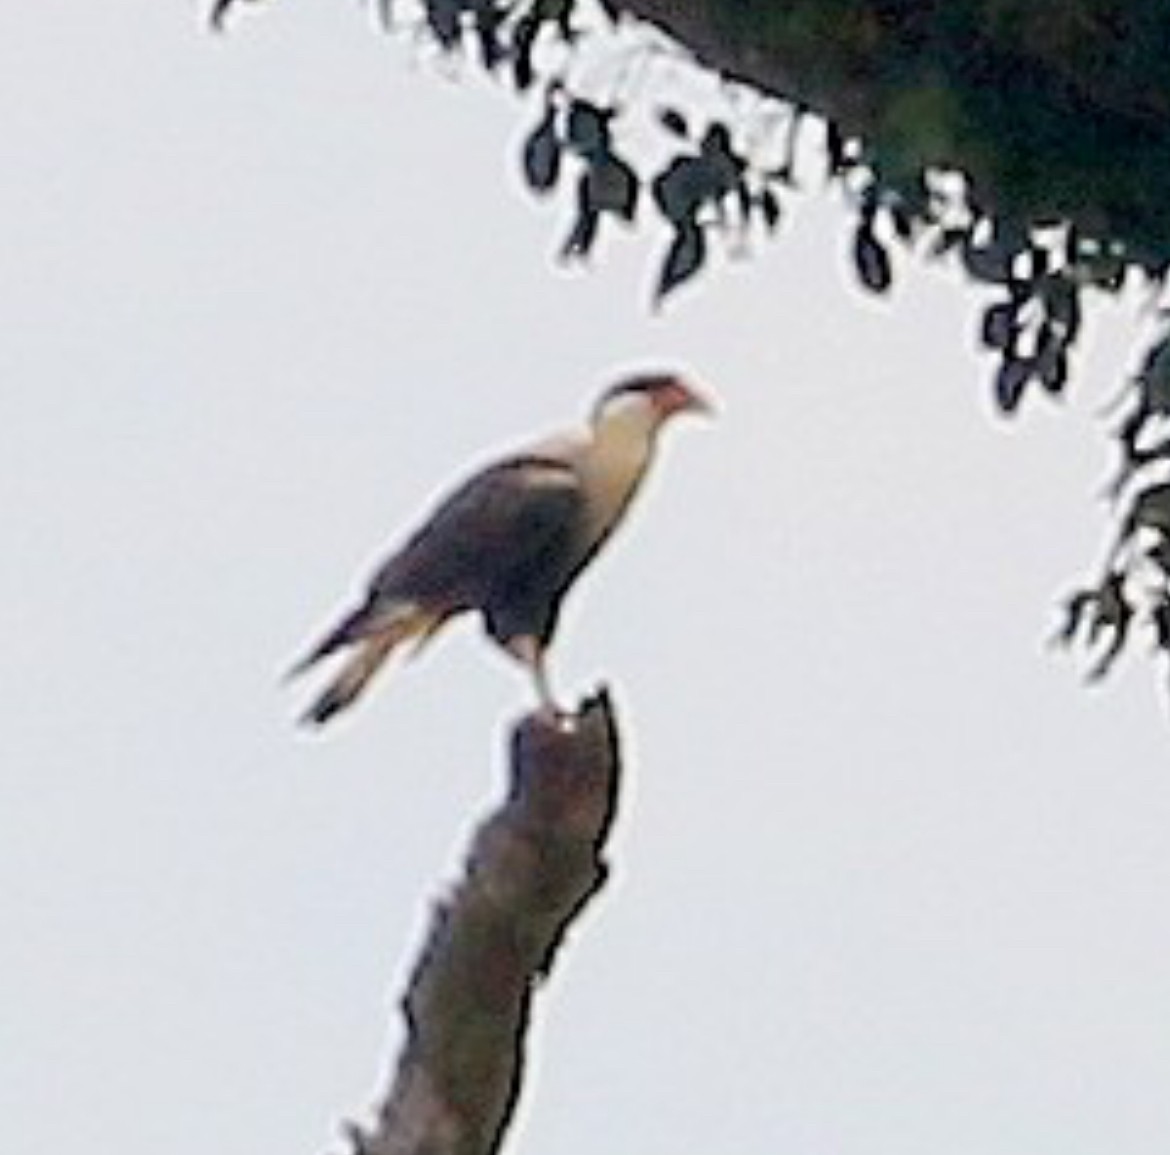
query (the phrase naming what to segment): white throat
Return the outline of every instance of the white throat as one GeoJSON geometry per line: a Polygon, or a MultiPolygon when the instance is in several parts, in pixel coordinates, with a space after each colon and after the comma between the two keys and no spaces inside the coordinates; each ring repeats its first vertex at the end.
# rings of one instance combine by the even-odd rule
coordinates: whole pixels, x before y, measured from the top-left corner
{"type": "Polygon", "coordinates": [[[643,478],[653,453],[660,422],[659,414],[644,398],[621,398],[599,414],[593,425],[590,449],[582,464],[583,481],[590,498],[592,520],[600,533],[607,533],[620,521],[643,478]]]}

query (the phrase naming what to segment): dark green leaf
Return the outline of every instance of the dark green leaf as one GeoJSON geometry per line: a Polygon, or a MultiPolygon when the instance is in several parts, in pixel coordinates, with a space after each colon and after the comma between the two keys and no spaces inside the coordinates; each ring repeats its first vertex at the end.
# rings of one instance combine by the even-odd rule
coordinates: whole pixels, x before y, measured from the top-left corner
{"type": "Polygon", "coordinates": [[[1047,279],[1044,289],[1044,299],[1049,318],[1063,330],[1067,344],[1071,345],[1076,341],[1081,325],[1081,308],[1079,287],[1068,277],[1061,275],[1053,275],[1047,279]]]}
{"type": "Polygon", "coordinates": [[[566,44],[574,44],[578,38],[578,32],[572,23],[573,3],[570,1],[562,4],[556,16],[554,21],[562,41],[566,44]]]}
{"type": "Polygon", "coordinates": [[[684,223],[676,229],[675,235],[662,265],[654,298],[660,301],[699,270],[705,261],[706,243],[702,227],[691,221],[684,223]]]}
{"type": "Polygon", "coordinates": [[[575,100],[570,107],[567,124],[567,138],[570,145],[584,158],[591,159],[610,150],[609,122],[613,115],[613,110],[603,109],[583,100],[575,100]]]}
{"type": "Polygon", "coordinates": [[[1047,249],[1037,246],[1030,246],[1027,250],[1029,261],[1028,279],[1035,282],[1043,280],[1049,271],[1050,259],[1047,249]]]}
{"type": "Polygon", "coordinates": [[[505,49],[498,32],[504,18],[504,11],[490,4],[481,4],[475,8],[475,30],[479,45],[481,59],[486,70],[493,71],[505,59],[505,49]]]}
{"type": "Polygon", "coordinates": [[[998,245],[980,246],[973,246],[969,241],[963,245],[962,254],[965,267],[970,276],[978,281],[997,284],[1002,284],[1010,279],[1011,262],[1016,254],[998,245]]]}
{"type": "Polygon", "coordinates": [[[1013,343],[1017,333],[1017,307],[1014,302],[1006,301],[990,305],[983,314],[981,329],[981,339],[983,344],[992,349],[1008,349],[1013,343]]]}
{"type": "Polygon", "coordinates": [[[1018,408],[1026,386],[1033,373],[1034,368],[1032,362],[1028,359],[1005,356],[997,374],[995,384],[995,395],[997,403],[1004,413],[1011,414],[1018,408]]]}
{"type": "Polygon", "coordinates": [[[1170,535],[1170,482],[1151,486],[1140,493],[1135,501],[1126,521],[1125,531],[1132,533],[1139,528],[1155,530],[1164,535],[1170,535]]]}
{"type": "Polygon", "coordinates": [[[853,253],[855,265],[862,283],[872,292],[883,293],[889,289],[892,279],[891,267],[887,251],[874,235],[873,230],[864,224],[856,230],[853,253]]]}
{"type": "Polygon", "coordinates": [[[585,196],[589,205],[600,212],[608,212],[626,221],[632,221],[636,213],[639,190],[639,179],[628,164],[611,154],[607,153],[600,156],[585,174],[585,196]]]}
{"type": "Polygon", "coordinates": [[[549,21],[557,21],[571,14],[576,0],[537,0],[531,10],[533,15],[542,22],[549,21]]]}
{"type": "Polygon", "coordinates": [[[661,124],[669,133],[682,138],[688,138],[690,130],[684,115],[676,109],[667,107],[659,110],[658,116],[661,124]]]}
{"type": "Polygon", "coordinates": [[[227,14],[235,0],[214,0],[213,4],[208,17],[211,28],[217,31],[222,31],[227,14]]]}
{"type": "Polygon", "coordinates": [[[555,185],[559,175],[562,150],[562,143],[556,129],[555,109],[550,105],[541,121],[527,139],[523,151],[523,168],[526,181],[533,190],[540,193],[549,192],[555,185]]]}
{"type": "Polygon", "coordinates": [[[1125,574],[1115,571],[1106,580],[1097,592],[1089,625],[1089,644],[1091,645],[1105,634],[1109,633],[1109,641],[1102,655],[1087,676],[1090,681],[1097,681],[1105,677],[1123,649],[1134,615],[1134,609],[1125,592],[1125,574]]]}
{"type": "Polygon", "coordinates": [[[907,207],[901,203],[890,205],[888,211],[896,233],[901,240],[908,241],[912,239],[914,231],[914,219],[907,207]]]}
{"type": "Polygon", "coordinates": [[[458,46],[461,36],[461,17],[464,7],[460,0],[426,0],[426,16],[428,25],[436,40],[444,50],[451,50],[458,46]]]}
{"type": "Polygon", "coordinates": [[[1170,338],[1163,338],[1148,351],[1137,379],[1141,392],[1142,422],[1149,415],[1170,415],[1170,338]]]}
{"type": "MultiPolygon", "coordinates": [[[[1165,535],[1158,535],[1146,552],[1147,558],[1161,571],[1161,575],[1164,579],[1170,576],[1170,539],[1165,535]]],[[[1163,602],[1166,607],[1170,613],[1170,603],[1163,602]]],[[[1163,588],[1161,596],[1166,597],[1167,591],[1163,588]]]]}
{"type": "Polygon", "coordinates": [[[763,174],[769,179],[791,188],[796,188],[795,165],[787,162],[779,166],[768,170],[763,174]]]}
{"type": "Polygon", "coordinates": [[[1071,645],[1080,635],[1085,645],[1092,646],[1103,638],[1108,638],[1105,649],[1086,677],[1091,681],[1097,681],[1106,675],[1123,648],[1134,617],[1134,609],[1125,591],[1126,576],[1124,572],[1115,570],[1107,574],[1098,587],[1078,591],[1066,604],[1065,619],[1056,638],[1063,645],[1071,645]]]}
{"type": "MultiPolygon", "coordinates": [[[[216,32],[223,32],[225,21],[230,9],[234,8],[237,0],[214,0],[208,15],[208,21],[212,30],[216,32]]],[[[388,24],[389,10],[389,0],[381,0],[382,4],[386,10],[386,21],[388,24]]],[[[245,0],[245,2],[255,2],[255,0],[245,0]]]]}
{"type": "Polygon", "coordinates": [[[1096,590],[1079,590],[1066,601],[1063,621],[1058,630],[1055,640],[1066,646],[1073,642],[1097,599],[1096,590]]]}
{"type": "Polygon", "coordinates": [[[600,218],[600,214],[594,209],[586,205],[579,205],[577,218],[569,235],[563,244],[560,255],[564,261],[587,256],[596,240],[600,218]]]}
{"type": "Polygon", "coordinates": [[[968,272],[974,279],[989,283],[1004,284],[1012,281],[1012,267],[1016,257],[1028,246],[1028,237],[1023,229],[999,221],[991,223],[985,218],[968,233],[962,252],[964,263],[968,272]],[[978,242],[974,238],[983,234],[983,239],[978,242]]]}
{"type": "Polygon", "coordinates": [[[1123,255],[1114,251],[1100,251],[1081,259],[1079,265],[1081,270],[1095,286],[1114,293],[1123,286],[1128,272],[1128,267],[1123,255]]]}
{"type": "Polygon", "coordinates": [[[705,132],[699,148],[703,154],[710,157],[734,157],[730,131],[726,125],[720,122],[714,122],[705,132]]]}
{"type": "Polygon", "coordinates": [[[780,222],[781,214],[781,207],[779,199],[771,189],[766,188],[761,191],[756,201],[761,216],[767,229],[772,232],[780,222]]]}
{"type": "Polygon", "coordinates": [[[826,125],[826,150],[830,175],[839,175],[852,164],[847,157],[847,139],[835,121],[828,121],[826,125]]]}
{"type": "Polygon", "coordinates": [[[1151,611],[1151,619],[1155,633],[1155,643],[1158,648],[1164,651],[1170,651],[1170,603],[1163,601],[1151,611]]]}
{"type": "Polygon", "coordinates": [[[525,90],[530,87],[534,79],[533,56],[536,41],[542,23],[530,13],[520,18],[515,27],[512,38],[512,66],[514,80],[518,89],[525,90]]]}
{"type": "Polygon", "coordinates": [[[752,215],[756,203],[756,199],[745,181],[741,179],[737,183],[733,191],[741,225],[746,226],[752,215]]]}
{"type": "Polygon", "coordinates": [[[709,127],[701,142],[699,160],[705,164],[710,180],[716,188],[712,195],[718,197],[734,191],[742,184],[743,174],[747,167],[746,161],[733,150],[729,129],[723,124],[717,122],[709,127]]]}
{"type": "Polygon", "coordinates": [[[968,230],[961,228],[942,229],[932,243],[931,250],[932,256],[941,256],[965,242],[968,235],[968,230]]]}
{"type": "Polygon", "coordinates": [[[1046,323],[1042,328],[1034,361],[1036,374],[1041,384],[1048,393],[1058,395],[1062,393],[1067,379],[1068,361],[1066,344],[1062,336],[1046,323]]]}
{"type": "Polygon", "coordinates": [[[699,157],[676,157],[666,169],[656,177],[652,184],[654,200],[663,216],[677,227],[693,219],[700,205],[711,196],[715,188],[707,162],[699,157]]]}

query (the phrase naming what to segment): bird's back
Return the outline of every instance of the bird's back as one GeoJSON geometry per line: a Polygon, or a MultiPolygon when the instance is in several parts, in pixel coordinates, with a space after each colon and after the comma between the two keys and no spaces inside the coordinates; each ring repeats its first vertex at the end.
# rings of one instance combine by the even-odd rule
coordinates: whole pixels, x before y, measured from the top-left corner
{"type": "Polygon", "coordinates": [[[567,462],[531,455],[520,455],[491,466],[472,477],[443,501],[430,518],[376,574],[370,588],[375,598],[414,601],[456,612],[467,609],[501,610],[511,602],[528,603],[542,596],[545,587],[558,585],[573,568],[575,554],[580,552],[581,500],[577,475],[567,462]]]}

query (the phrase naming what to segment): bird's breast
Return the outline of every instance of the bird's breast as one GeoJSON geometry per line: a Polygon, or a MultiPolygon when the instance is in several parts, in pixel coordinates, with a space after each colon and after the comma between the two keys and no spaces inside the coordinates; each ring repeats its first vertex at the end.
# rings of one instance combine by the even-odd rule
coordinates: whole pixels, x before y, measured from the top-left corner
{"type": "Polygon", "coordinates": [[[581,463],[582,485],[586,503],[589,534],[603,538],[620,522],[644,477],[649,459],[649,445],[640,439],[612,439],[595,444],[593,452],[581,463]]]}

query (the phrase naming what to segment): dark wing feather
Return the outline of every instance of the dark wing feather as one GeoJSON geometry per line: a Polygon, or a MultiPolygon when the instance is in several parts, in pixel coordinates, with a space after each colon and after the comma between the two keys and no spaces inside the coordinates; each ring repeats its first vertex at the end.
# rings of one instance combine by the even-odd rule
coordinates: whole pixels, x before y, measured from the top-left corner
{"type": "Polygon", "coordinates": [[[542,585],[556,586],[556,595],[563,587],[562,574],[572,574],[587,546],[582,541],[583,499],[577,474],[565,461],[534,456],[518,456],[493,465],[470,478],[438,507],[432,516],[375,575],[370,586],[370,601],[409,600],[451,612],[479,608],[488,613],[520,593],[528,599],[543,596],[542,585]]]}

